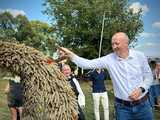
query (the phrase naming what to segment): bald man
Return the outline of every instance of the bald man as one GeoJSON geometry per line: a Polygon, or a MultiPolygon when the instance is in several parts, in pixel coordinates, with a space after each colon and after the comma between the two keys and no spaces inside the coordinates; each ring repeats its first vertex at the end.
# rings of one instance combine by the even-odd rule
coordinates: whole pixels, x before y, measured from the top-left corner
{"type": "Polygon", "coordinates": [[[148,90],[153,80],[152,73],[147,60],[143,53],[128,48],[129,39],[127,35],[126,34],[122,32],[118,32],[113,35],[111,45],[112,43],[112,48],[114,52],[100,58],[90,60],[77,56],[77,55],[66,48],[61,47],[60,50],[64,52],[65,55],[71,59],[71,61],[78,65],[80,67],[84,69],[106,68],[109,72],[110,76],[112,80],[115,98],[115,100],[116,120],[153,120],[153,115],[151,106],[148,99],[148,90]]]}

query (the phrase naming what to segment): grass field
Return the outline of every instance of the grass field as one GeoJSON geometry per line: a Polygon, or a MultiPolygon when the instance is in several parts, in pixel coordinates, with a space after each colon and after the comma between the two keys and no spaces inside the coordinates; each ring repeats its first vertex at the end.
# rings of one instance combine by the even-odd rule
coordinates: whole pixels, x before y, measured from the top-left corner
{"type": "MultiPolygon", "coordinates": [[[[86,119],[87,120],[94,120],[93,105],[93,103],[91,93],[91,88],[89,82],[85,82],[81,83],[81,86],[86,97],[86,106],[84,111],[86,119]]],[[[0,120],[10,120],[10,115],[9,110],[7,106],[7,102],[6,95],[4,93],[4,89],[6,85],[7,81],[0,80],[0,120]]],[[[109,90],[108,93],[109,97],[110,116],[110,120],[114,120],[114,112],[113,101],[114,103],[113,96],[113,92],[111,91],[112,85],[111,87],[111,83],[110,81],[106,81],[108,82],[106,83],[109,90]]],[[[155,116],[155,120],[160,120],[160,111],[156,110],[154,112],[155,116]]],[[[102,106],[100,106],[100,108],[101,120],[103,120],[103,113],[102,106]]]]}
{"type": "Polygon", "coordinates": [[[4,89],[6,85],[7,81],[0,80],[0,120],[10,120],[10,116],[8,107],[7,106],[7,99],[5,94],[4,93],[4,89]]]}

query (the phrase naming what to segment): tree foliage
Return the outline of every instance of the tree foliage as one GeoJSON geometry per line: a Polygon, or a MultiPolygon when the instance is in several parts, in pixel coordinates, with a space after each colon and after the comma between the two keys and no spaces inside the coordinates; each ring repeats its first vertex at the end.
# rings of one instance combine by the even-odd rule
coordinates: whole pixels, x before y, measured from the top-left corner
{"type": "Polygon", "coordinates": [[[15,32],[14,27],[15,27],[13,23],[15,22],[15,19],[14,18],[10,13],[6,12],[2,14],[0,14],[0,29],[1,35],[0,33],[0,38],[4,38],[7,39],[13,37],[14,37],[15,32]]]}
{"type": "Polygon", "coordinates": [[[122,31],[127,33],[130,39],[130,43],[132,42],[136,42],[135,38],[139,33],[143,31],[143,24],[141,18],[141,10],[139,13],[133,14],[133,12],[132,11],[128,9],[128,0],[45,0],[44,5],[46,7],[45,14],[46,14],[51,17],[53,21],[53,25],[56,29],[56,31],[57,35],[61,38],[62,42],[62,44],[66,47],[70,47],[80,55],[89,58],[97,57],[98,56],[99,44],[102,26],[103,15],[105,14],[104,35],[103,36],[102,55],[112,51],[111,46],[111,37],[115,32],[122,31]]]}
{"type": "Polygon", "coordinates": [[[13,42],[17,41],[17,42],[26,44],[27,45],[31,46],[40,50],[47,54],[52,54],[55,49],[55,43],[56,43],[54,30],[53,27],[52,27],[46,23],[45,23],[38,21],[29,21],[26,16],[19,15],[15,17],[13,17],[9,12],[5,12],[0,14],[0,33],[1,31],[0,38],[1,40],[13,42]]]}

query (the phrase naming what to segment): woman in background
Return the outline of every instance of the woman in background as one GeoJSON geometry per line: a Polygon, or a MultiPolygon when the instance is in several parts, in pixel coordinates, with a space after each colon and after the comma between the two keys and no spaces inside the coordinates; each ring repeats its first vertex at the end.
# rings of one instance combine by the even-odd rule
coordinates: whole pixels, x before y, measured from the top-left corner
{"type": "Polygon", "coordinates": [[[104,111],[104,120],[109,120],[109,103],[108,94],[105,86],[105,82],[103,81],[105,81],[107,77],[107,73],[102,69],[95,69],[94,71],[90,73],[90,79],[92,82],[92,93],[94,106],[94,110],[95,120],[100,120],[100,116],[99,107],[101,101],[102,103],[102,104],[104,111]]]}
{"type": "Polygon", "coordinates": [[[79,113],[78,116],[78,120],[85,120],[85,116],[84,115],[83,110],[85,106],[85,97],[81,88],[78,81],[77,80],[74,76],[71,71],[71,69],[69,65],[63,64],[61,67],[62,73],[68,78],[68,82],[69,81],[73,91],[74,91],[76,96],[77,96],[78,104],[79,113]]]}
{"type": "Polygon", "coordinates": [[[10,78],[3,78],[5,79],[9,79],[9,82],[6,87],[5,92],[7,94],[8,102],[8,106],[10,110],[11,114],[11,120],[20,120],[21,118],[22,113],[23,99],[23,88],[20,82],[20,77],[18,76],[16,76],[12,78],[8,77],[10,78]]]}

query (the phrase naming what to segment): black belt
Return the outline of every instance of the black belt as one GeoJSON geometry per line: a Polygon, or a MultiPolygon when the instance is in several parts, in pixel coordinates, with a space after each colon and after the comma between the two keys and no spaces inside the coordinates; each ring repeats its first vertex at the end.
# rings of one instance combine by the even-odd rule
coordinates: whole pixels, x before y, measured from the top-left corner
{"type": "Polygon", "coordinates": [[[140,99],[135,101],[128,101],[120,99],[116,97],[115,96],[115,101],[122,104],[126,106],[134,106],[139,104],[147,100],[148,98],[148,93],[140,99]]]}

